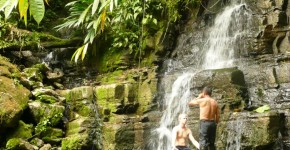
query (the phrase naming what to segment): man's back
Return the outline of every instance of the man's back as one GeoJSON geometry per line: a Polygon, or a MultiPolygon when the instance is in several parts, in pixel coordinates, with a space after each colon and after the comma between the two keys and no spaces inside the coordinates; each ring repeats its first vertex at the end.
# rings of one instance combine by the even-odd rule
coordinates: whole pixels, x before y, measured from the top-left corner
{"type": "Polygon", "coordinates": [[[217,120],[216,116],[218,112],[217,113],[218,109],[218,105],[216,101],[217,100],[215,100],[208,96],[205,97],[200,99],[200,104],[199,102],[200,110],[200,120],[213,120],[217,121],[217,120]]]}

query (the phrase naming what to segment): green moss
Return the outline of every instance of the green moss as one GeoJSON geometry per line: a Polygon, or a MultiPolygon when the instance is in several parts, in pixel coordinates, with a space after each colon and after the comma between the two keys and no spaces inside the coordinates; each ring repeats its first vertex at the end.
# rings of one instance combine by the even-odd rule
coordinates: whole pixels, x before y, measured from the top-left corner
{"type": "Polygon", "coordinates": [[[39,70],[44,73],[49,70],[48,66],[45,65],[47,64],[42,63],[40,64],[36,64],[31,67],[31,68],[35,68],[39,70]]]}
{"type": "Polygon", "coordinates": [[[107,125],[105,124],[103,128],[103,140],[104,144],[103,142],[104,148],[105,146],[107,148],[112,147],[113,150],[113,148],[116,143],[115,142],[115,136],[116,132],[112,126],[113,125],[107,124],[107,125]]]}
{"type": "Polygon", "coordinates": [[[32,112],[37,121],[38,119],[39,121],[36,127],[35,128],[35,132],[38,134],[40,134],[46,131],[49,127],[53,127],[57,125],[61,120],[63,116],[64,108],[65,107],[54,105],[49,105],[42,103],[40,104],[42,104],[41,108],[40,108],[36,110],[32,110],[35,112],[32,112]]]}
{"type": "Polygon", "coordinates": [[[10,77],[11,75],[11,74],[7,67],[3,66],[0,66],[0,76],[5,76],[10,77]]]}
{"type": "Polygon", "coordinates": [[[82,100],[85,99],[93,99],[93,88],[91,87],[86,86],[88,87],[82,87],[76,88],[67,93],[65,97],[66,97],[67,102],[76,103],[76,101],[82,100]]]}
{"type": "Polygon", "coordinates": [[[18,138],[13,138],[9,140],[6,144],[6,149],[9,150],[16,150],[20,148],[19,146],[21,142],[22,141],[18,138]]]}
{"type": "Polygon", "coordinates": [[[47,127],[47,130],[41,134],[42,138],[45,142],[52,143],[56,142],[56,143],[60,142],[62,137],[63,137],[63,131],[61,129],[53,128],[49,127],[48,129],[47,127]]]}
{"type": "Polygon", "coordinates": [[[64,138],[62,141],[61,145],[61,149],[64,150],[77,150],[81,149],[82,145],[83,138],[79,135],[76,134],[76,135],[64,138]]]}
{"type": "Polygon", "coordinates": [[[25,88],[22,86],[15,84],[13,80],[9,78],[2,76],[0,76],[0,90],[2,93],[0,97],[0,104],[1,108],[0,115],[1,118],[0,125],[3,125],[13,127],[16,125],[23,110],[28,106],[28,102],[30,91],[25,88]]]}
{"type": "Polygon", "coordinates": [[[116,71],[108,73],[107,74],[103,76],[104,77],[100,79],[103,84],[106,83],[104,84],[118,83],[123,80],[118,80],[121,78],[122,78],[124,71],[120,70],[116,70],[116,71]]]}
{"type": "Polygon", "coordinates": [[[8,139],[13,138],[18,138],[27,139],[32,137],[33,127],[33,125],[27,124],[26,124],[22,121],[20,120],[18,125],[15,130],[11,130],[13,131],[8,137],[8,139]]]}
{"type": "Polygon", "coordinates": [[[51,104],[56,102],[59,100],[53,96],[47,95],[40,95],[36,97],[36,100],[38,100],[42,102],[51,104]]]}
{"type": "Polygon", "coordinates": [[[0,66],[4,66],[7,67],[10,73],[19,73],[19,70],[16,65],[12,64],[9,59],[0,55],[0,66]]]}
{"type": "Polygon", "coordinates": [[[92,115],[93,110],[91,109],[89,105],[85,105],[82,103],[77,103],[75,107],[76,107],[75,113],[76,112],[81,115],[84,116],[90,116],[91,113],[92,115]]]}
{"type": "Polygon", "coordinates": [[[26,68],[23,70],[27,75],[27,77],[31,80],[35,81],[39,81],[42,82],[43,78],[44,78],[42,72],[37,68],[26,68]]]}

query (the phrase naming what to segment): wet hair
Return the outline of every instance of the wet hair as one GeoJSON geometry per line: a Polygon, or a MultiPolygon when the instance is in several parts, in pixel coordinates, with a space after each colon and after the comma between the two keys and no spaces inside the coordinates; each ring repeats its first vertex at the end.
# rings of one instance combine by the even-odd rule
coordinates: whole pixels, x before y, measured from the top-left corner
{"type": "Polygon", "coordinates": [[[203,92],[207,95],[211,96],[212,94],[212,88],[211,88],[207,86],[203,88],[203,92]]]}

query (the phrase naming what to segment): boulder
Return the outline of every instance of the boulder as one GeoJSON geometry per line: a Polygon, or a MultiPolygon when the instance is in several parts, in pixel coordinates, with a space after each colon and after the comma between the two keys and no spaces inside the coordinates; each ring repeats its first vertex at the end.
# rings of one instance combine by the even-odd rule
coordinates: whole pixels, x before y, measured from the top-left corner
{"type": "Polygon", "coordinates": [[[35,150],[35,147],[28,142],[20,138],[13,138],[9,140],[6,145],[6,149],[9,150],[35,150]]]}
{"type": "Polygon", "coordinates": [[[101,139],[94,137],[97,135],[95,135],[97,127],[95,125],[95,119],[93,118],[83,117],[79,117],[79,118],[75,120],[68,123],[67,126],[65,137],[63,139],[61,144],[62,150],[72,150],[89,149],[100,147],[101,143],[101,139]]]}
{"type": "Polygon", "coordinates": [[[0,104],[1,108],[0,113],[0,133],[2,129],[2,127],[15,127],[17,124],[24,110],[27,108],[30,95],[30,91],[21,85],[16,83],[12,79],[2,76],[0,76],[0,104]]]}
{"type": "Polygon", "coordinates": [[[36,133],[38,133],[38,134],[47,130],[47,127],[53,127],[59,124],[62,119],[65,108],[64,106],[56,104],[48,104],[37,101],[33,101],[28,104],[29,106],[29,110],[28,108],[29,113],[32,117],[32,120],[37,124],[36,129],[36,133]]]}
{"type": "Polygon", "coordinates": [[[269,111],[264,113],[242,112],[234,113],[227,117],[227,121],[223,121],[219,123],[217,132],[219,137],[223,137],[217,140],[217,149],[237,149],[235,148],[244,149],[274,149],[275,142],[278,137],[280,125],[280,114],[276,111],[269,111]]]}

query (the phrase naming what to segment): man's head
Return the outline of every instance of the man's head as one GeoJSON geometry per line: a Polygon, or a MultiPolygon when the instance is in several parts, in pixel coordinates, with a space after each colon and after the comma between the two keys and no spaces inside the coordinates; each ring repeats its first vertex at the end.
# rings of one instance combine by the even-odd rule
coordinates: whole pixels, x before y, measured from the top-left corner
{"type": "Polygon", "coordinates": [[[178,117],[179,123],[184,124],[186,124],[187,120],[187,114],[183,113],[181,113],[181,115],[180,113],[178,117]]]}
{"type": "Polygon", "coordinates": [[[211,88],[206,86],[206,87],[203,88],[202,93],[205,95],[207,95],[211,96],[212,94],[212,89],[211,88]]]}

